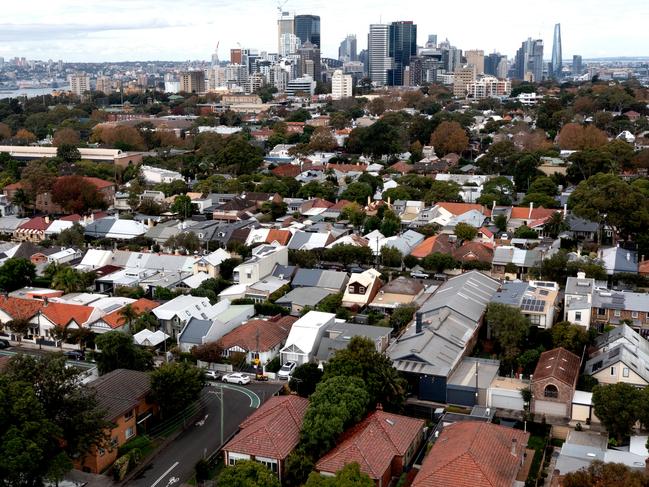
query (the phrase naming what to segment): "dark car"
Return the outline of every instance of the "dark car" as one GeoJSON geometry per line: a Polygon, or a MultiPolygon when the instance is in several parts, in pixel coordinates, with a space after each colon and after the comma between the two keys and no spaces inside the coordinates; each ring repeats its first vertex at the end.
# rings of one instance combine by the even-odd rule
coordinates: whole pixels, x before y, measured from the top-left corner
{"type": "Polygon", "coordinates": [[[11,347],[11,345],[9,341],[5,339],[0,339],[0,349],[6,349],[11,347]]]}
{"type": "Polygon", "coordinates": [[[83,360],[84,358],[84,353],[80,351],[74,350],[64,351],[63,355],[67,358],[71,360],[83,360]]]}

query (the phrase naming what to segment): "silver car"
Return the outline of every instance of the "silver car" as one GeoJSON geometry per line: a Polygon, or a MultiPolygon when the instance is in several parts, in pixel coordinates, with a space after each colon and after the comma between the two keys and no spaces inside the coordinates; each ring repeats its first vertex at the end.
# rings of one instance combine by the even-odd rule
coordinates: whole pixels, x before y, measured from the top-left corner
{"type": "Polygon", "coordinates": [[[252,381],[249,376],[239,373],[230,373],[232,374],[227,374],[223,376],[222,381],[228,383],[240,384],[241,385],[248,384],[252,381]]]}

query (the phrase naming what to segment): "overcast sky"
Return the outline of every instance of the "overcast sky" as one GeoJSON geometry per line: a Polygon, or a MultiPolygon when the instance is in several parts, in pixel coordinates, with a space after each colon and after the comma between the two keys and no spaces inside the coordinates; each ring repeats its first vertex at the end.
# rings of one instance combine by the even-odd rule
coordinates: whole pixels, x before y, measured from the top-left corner
{"type": "MultiPolygon", "coordinates": [[[[277,52],[277,2],[269,0],[25,0],[2,3],[0,22],[0,56],[73,61],[176,60],[210,59],[218,40],[220,59],[229,59],[229,48],[240,46],[277,52]]],[[[562,23],[563,57],[570,60],[575,53],[590,57],[627,56],[649,56],[649,0],[545,0],[541,2],[467,0],[447,2],[419,0],[320,0],[306,1],[288,0],[283,9],[302,14],[321,15],[322,57],[337,57],[338,45],[347,34],[357,34],[359,50],[367,46],[368,24],[412,19],[418,26],[418,44],[424,44],[429,34],[437,33],[439,41],[447,38],[460,49],[482,49],[487,53],[496,50],[511,57],[526,37],[541,37],[545,42],[545,57],[550,58],[553,26],[558,22],[562,23]]]]}

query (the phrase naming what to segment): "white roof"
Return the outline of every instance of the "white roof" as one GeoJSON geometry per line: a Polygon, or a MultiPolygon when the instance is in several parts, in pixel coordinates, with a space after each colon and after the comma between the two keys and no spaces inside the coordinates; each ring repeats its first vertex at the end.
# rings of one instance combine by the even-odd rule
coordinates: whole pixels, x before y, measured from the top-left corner
{"type": "Polygon", "coordinates": [[[215,266],[219,265],[224,261],[232,257],[231,256],[230,253],[224,249],[219,248],[215,251],[207,255],[202,257],[204,259],[210,263],[210,264],[215,266]]]}
{"type": "Polygon", "coordinates": [[[375,269],[371,268],[361,273],[352,273],[350,278],[349,283],[357,282],[361,284],[366,287],[369,287],[376,279],[380,277],[381,274],[375,269]]]}
{"type": "Polygon", "coordinates": [[[133,220],[117,219],[106,234],[106,238],[127,239],[131,239],[137,236],[145,234],[148,229],[147,224],[133,220]]]}
{"type": "Polygon", "coordinates": [[[76,254],[77,250],[72,248],[66,248],[48,256],[48,259],[53,260],[59,259],[62,258],[76,254]]]}
{"type": "Polygon", "coordinates": [[[75,223],[71,221],[61,220],[54,220],[48,227],[45,231],[45,235],[51,235],[58,234],[62,231],[71,228],[75,223]]]}
{"type": "Polygon", "coordinates": [[[386,237],[378,230],[373,230],[373,231],[365,235],[364,238],[371,242],[376,241],[377,237],[380,241],[386,237]]]}
{"type": "Polygon", "coordinates": [[[588,405],[592,405],[592,393],[583,391],[576,390],[573,395],[573,399],[572,400],[573,404],[588,405]]]}
{"type": "Polygon", "coordinates": [[[194,289],[198,288],[201,284],[201,283],[210,278],[209,274],[204,272],[200,272],[193,275],[181,281],[189,287],[189,288],[194,289]]]}
{"type": "Polygon", "coordinates": [[[192,317],[199,319],[211,319],[228,308],[230,304],[229,300],[224,300],[212,306],[208,299],[203,297],[196,297],[188,295],[181,295],[161,305],[153,310],[154,315],[159,319],[164,320],[169,320],[176,316],[184,320],[188,320],[192,317]]]}
{"type": "Polygon", "coordinates": [[[295,322],[292,326],[284,348],[281,350],[285,350],[292,346],[296,347],[306,354],[310,353],[313,349],[316,341],[320,335],[320,330],[322,327],[335,322],[335,314],[315,311],[310,311],[295,322]]]}
{"type": "Polygon", "coordinates": [[[246,240],[245,245],[250,246],[257,243],[264,243],[269,233],[270,229],[266,228],[258,228],[256,229],[252,229],[249,234],[246,240]]]}
{"type": "Polygon", "coordinates": [[[136,344],[144,346],[155,346],[161,343],[170,336],[160,330],[153,332],[147,329],[145,329],[133,335],[133,339],[136,344]]]}
{"type": "Polygon", "coordinates": [[[101,267],[110,263],[113,255],[113,252],[109,250],[89,249],[84,256],[81,262],[77,267],[79,269],[93,269],[101,267]]]}
{"type": "Polygon", "coordinates": [[[247,288],[247,284],[235,284],[230,286],[223,290],[218,294],[219,298],[222,298],[230,296],[236,296],[245,294],[247,288]]]}

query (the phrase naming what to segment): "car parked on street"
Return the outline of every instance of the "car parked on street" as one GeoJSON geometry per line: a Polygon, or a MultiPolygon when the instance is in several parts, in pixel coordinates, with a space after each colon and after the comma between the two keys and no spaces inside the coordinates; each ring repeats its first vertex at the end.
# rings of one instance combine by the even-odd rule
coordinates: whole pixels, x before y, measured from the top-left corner
{"type": "Polygon", "coordinates": [[[5,339],[0,339],[0,349],[6,349],[11,347],[11,345],[9,341],[5,339]]]}
{"type": "Polygon", "coordinates": [[[277,375],[279,380],[289,380],[291,376],[297,365],[295,362],[291,362],[289,361],[284,364],[280,369],[277,375]]]}
{"type": "Polygon", "coordinates": [[[63,353],[64,356],[70,360],[78,360],[76,361],[84,360],[84,353],[80,351],[76,350],[68,350],[63,353]]]}
{"type": "Polygon", "coordinates": [[[205,370],[205,376],[207,380],[217,380],[221,378],[221,374],[218,371],[214,370],[205,370]]]}
{"type": "Polygon", "coordinates": [[[241,385],[248,384],[252,381],[249,376],[239,373],[230,373],[232,374],[227,374],[222,377],[222,381],[228,383],[240,384],[241,385]]]}

